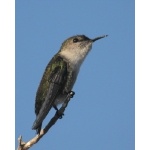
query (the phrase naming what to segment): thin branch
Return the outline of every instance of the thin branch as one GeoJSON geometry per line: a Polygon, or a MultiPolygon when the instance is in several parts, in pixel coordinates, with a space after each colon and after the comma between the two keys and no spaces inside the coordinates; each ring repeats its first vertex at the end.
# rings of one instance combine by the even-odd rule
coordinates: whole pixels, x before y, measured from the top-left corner
{"type": "Polygon", "coordinates": [[[70,98],[72,98],[73,97],[75,93],[72,91],[67,95],[66,99],[59,110],[56,112],[54,116],[45,127],[45,128],[40,131],[40,134],[38,134],[30,140],[27,142],[26,143],[22,141],[22,137],[21,135],[18,139],[18,144],[19,142],[18,149],[16,150],[27,150],[39,141],[49,130],[57,121],[59,118],[60,120],[60,115],[61,117],[64,113],[65,109],[67,106],[70,100],[70,98]]]}

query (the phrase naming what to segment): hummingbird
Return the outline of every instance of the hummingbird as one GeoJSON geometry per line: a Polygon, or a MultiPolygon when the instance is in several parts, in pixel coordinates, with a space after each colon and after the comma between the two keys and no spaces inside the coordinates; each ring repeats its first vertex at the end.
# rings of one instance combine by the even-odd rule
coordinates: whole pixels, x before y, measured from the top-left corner
{"type": "Polygon", "coordinates": [[[42,78],[36,94],[35,103],[35,110],[36,118],[33,124],[32,129],[37,131],[37,134],[39,134],[42,126],[42,123],[45,118],[51,109],[53,107],[57,112],[58,110],[57,106],[63,103],[65,100],[68,94],[72,89],[77,78],[81,65],[85,59],[87,55],[91,49],[94,42],[98,40],[108,36],[109,35],[104,35],[91,39],[84,35],[77,35],[69,38],[65,40],[62,44],[60,49],[57,54],[56,53],[52,59],[51,59],[46,68],[42,78]]]}

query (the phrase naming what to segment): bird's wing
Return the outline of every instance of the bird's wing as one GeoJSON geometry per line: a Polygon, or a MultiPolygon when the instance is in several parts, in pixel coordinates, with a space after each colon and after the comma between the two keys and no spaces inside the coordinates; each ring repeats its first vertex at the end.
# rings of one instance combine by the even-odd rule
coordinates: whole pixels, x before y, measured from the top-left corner
{"type": "Polygon", "coordinates": [[[54,57],[48,65],[46,69],[39,87],[38,90],[36,98],[35,111],[37,115],[36,119],[33,125],[32,129],[37,129],[41,127],[42,122],[50,110],[53,105],[56,98],[60,92],[63,88],[64,83],[65,84],[67,77],[67,63],[60,57],[54,57]]]}

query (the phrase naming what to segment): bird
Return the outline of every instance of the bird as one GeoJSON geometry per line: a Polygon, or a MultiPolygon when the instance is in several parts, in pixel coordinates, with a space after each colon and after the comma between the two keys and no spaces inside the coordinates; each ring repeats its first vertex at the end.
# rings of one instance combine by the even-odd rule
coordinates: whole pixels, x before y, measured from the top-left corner
{"type": "Polygon", "coordinates": [[[81,65],[90,51],[94,42],[98,40],[108,36],[109,35],[104,35],[91,39],[84,35],[76,35],[71,37],[70,37],[63,42],[60,48],[60,49],[53,57],[49,62],[45,70],[38,88],[36,93],[35,104],[35,110],[36,118],[31,129],[36,130],[37,134],[40,134],[42,123],[47,115],[51,109],[52,108],[54,108],[57,112],[58,110],[57,106],[63,103],[66,98],[68,94],[72,89],[77,78],[81,65]]]}

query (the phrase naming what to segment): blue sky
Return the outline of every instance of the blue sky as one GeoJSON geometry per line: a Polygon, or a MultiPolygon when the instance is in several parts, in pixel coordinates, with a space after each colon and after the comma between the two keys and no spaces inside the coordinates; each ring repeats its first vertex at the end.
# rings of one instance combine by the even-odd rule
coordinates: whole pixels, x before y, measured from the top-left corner
{"type": "MultiPolygon", "coordinates": [[[[43,138],[41,141],[32,147],[33,150],[48,149],[73,149],[84,149],[89,150],[93,149],[114,150],[134,150],[134,64],[134,1],[129,0],[123,1],[116,0],[112,1],[107,0],[103,1],[95,0],[94,2],[90,1],[71,1],[59,2],[57,1],[53,2],[46,0],[45,1],[35,0],[30,1],[16,0],[16,129],[15,138],[17,147],[17,137],[21,134],[26,142],[35,135],[35,131],[31,130],[32,125],[35,118],[34,109],[34,104],[36,92],[44,70],[48,62],[59,49],[63,41],[72,35],[83,34],[91,38],[106,34],[110,35],[106,38],[95,42],[91,51],[82,66],[76,83],[73,89],[76,93],[74,97],[70,102],[66,110],[63,119],[58,121],[43,138]]],[[[44,125],[55,112],[52,110],[44,121],[44,125]]]]}

